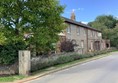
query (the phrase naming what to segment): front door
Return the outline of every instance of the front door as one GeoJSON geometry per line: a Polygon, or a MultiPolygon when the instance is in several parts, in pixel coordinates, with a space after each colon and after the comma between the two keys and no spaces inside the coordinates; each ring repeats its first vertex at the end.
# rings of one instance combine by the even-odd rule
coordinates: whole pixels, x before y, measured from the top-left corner
{"type": "Polygon", "coordinates": [[[99,49],[100,51],[100,41],[95,41],[94,44],[94,49],[98,51],[99,49]]]}

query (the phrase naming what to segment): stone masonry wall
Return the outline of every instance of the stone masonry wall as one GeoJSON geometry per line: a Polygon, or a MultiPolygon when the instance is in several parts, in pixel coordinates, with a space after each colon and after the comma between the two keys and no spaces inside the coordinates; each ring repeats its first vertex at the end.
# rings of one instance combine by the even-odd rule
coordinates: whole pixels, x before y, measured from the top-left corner
{"type": "Polygon", "coordinates": [[[11,75],[18,74],[18,62],[15,63],[11,65],[0,65],[0,76],[4,76],[11,75]]]}

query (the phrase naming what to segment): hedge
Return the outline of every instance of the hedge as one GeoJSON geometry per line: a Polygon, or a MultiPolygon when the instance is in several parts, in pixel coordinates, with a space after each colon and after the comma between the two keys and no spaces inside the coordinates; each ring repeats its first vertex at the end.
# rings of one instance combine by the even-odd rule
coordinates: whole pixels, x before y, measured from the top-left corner
{"type": "Polygon", "coordinates": [[[84,54],[70,53],[68,53],[64,55],[56,56],[45,58],[39,58],[39,60],[36,56],[37,60],[33,59],[35,60],[31,60],[31,70],[32,72],[38,70],[42,69],[56,65],[62,64],[74,61],[75,60],[83,59],[84,58],[88,58],[99,55],[108,53],[114,51],[114,49],[107,49],[109,50],[98,51],[90,53],[84,54]]]}
{"type": "Polygon", "coordinates": [[[11,43],[1,46],[0,47],[0,64],[3,65],[9,65],[15,63],[18,59],[18,51],[20,50],[24,50],[26,47],[24,43],[23,42],[19,42],[17,43],[13,44],[15,43],[11,43]]]}

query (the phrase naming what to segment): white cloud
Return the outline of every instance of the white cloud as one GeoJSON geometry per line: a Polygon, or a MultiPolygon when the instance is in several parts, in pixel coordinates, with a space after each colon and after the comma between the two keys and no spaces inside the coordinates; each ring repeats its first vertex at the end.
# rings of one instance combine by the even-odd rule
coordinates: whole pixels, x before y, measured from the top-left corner
{"type": "Polygon", "coordinates": [[[75,9],[72,10],[76,11],[83,11],[85,9],[83,8],[79,8],[75,9]]]}
{"type": "Polygon", "coordinates": [[[79,8],[76,10],[80,10],[83,11],[85,9],[83,8],[79,8]]]}
{"type": "Polygon", "coordinates": [[[72,11],[76,12],[85,10],[83,9],[85,8],[75,8],[77,9],[72,9],[65,12],[65,13],[69,13],[69,15],[72,11]]]}
{"type": "Polygon", "coordinates": [[[81,23],[86,24],[88,24],[88,22],[81,21],[81,23]]]}

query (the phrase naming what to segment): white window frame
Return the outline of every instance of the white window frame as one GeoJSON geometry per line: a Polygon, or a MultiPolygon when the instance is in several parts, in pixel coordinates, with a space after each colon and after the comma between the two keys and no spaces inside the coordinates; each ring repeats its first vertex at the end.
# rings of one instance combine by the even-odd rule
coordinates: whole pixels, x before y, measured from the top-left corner
{"type": "Polygon", "coordinates": [[[71,33],[71,27],[70,24],[67,28],[67,33],[71,33]]]}

